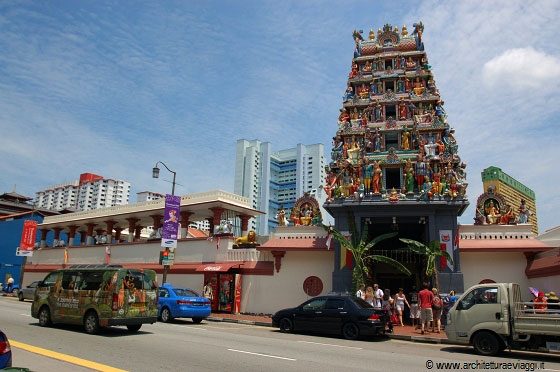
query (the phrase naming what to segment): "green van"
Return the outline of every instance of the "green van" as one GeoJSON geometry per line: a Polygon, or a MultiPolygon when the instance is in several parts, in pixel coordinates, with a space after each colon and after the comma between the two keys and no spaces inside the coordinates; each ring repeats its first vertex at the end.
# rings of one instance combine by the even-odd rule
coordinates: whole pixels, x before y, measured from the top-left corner
{"type": "Polygon", "coordinates": [[[39,319],[40,326],[47,326],[53,323],[83,324],[86,332],[92,334],[96,333],[103,327],[118,325],[125,325],[131,333],[138,331],[144,323],[155,323],[157,319],[157,284],[155,271],[138,269],[124,268],[119,265],[73,265],[68,268],[54,271],[50,273],[37,285],[31,310],[31,316],[39,319]]]}

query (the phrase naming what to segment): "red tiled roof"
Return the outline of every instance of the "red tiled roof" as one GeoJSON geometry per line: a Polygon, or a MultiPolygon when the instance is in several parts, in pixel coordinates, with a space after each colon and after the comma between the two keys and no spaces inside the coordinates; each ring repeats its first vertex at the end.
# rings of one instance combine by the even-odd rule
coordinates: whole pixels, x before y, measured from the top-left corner
{"type": "Polygon", "coordinates": [[[558,255],[556,256],[552,256],[540,258],[534,260],[528,264],[525,272],[528,278],[546,277],[549,276],[560,275],[560,256],[558,255]]]}
{"type": "Polygon", "coordinates": [[[555,248],[536,239],[460,239],[459,244],[460,252],[537,252],[546,251],[555,248]]]}
{"type": "Polygon", "coordinates": [[[199,229],[189,228],[188,229],[188,234],[190,234],[195,238],[207,238],[208,236],[208,234],[204,231],[199,229]]]}
{"type": "MultiPolygon", "coordinates": [[[[271,250],[286,251],[324,251],[328,250],[326,243],[327,238],[292,238],[290,239],[282,238],[269,239],[265,244],[257,247],[257,250],[263,250],[267,251],[271,250]]],[[[334,238],[330,244],[330,248],[334,248],[334,238]]]]}

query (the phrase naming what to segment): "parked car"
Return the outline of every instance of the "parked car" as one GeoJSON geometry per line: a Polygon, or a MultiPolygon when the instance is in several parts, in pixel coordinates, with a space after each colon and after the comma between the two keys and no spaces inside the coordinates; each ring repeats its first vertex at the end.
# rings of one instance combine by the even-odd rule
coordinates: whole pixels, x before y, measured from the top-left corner
{"type": "Polygon", "coordinates": [[[12,365],[12,356],[10,344],[8,339],[6,335],[0,330],[0,370],[4,368],[11,367],[12,365]]]}
{"type": "Polygon", "coordinates": [[[162,287],[159,287],[158,310],[158,315],[163,322],[169,322],[176,318],[192,318],[193,323],[199,324],[204,319],[210,316],[211,310],[210,300],[201,296],[192,289],[176,287],[168,283],[164,283],[162,287]]]}
{"type": "Polygon", "coordinates": [[[24,299],[26,299],[33,300],[35,292],[37,286],[40,281],[35,281],[20,290],[17,291],[18,295],[19,301],[24,301],[24,299]]]}
{"type": "Polygon", "coordinates": [[[377,335],[384,334],[387,328],[392,329],[388,311],[374,308],[361,298],[345,295],[327,295],[313,298],[296,307],[277,311],[272,318],[272,324],[283,332],[304,331],[323,333],[340,334],[349,339],[356,339],[363,335],[377,335]]]}
{"type": "Polygon", "coordinates": [[[53,323],[82,324],[87,333],[93,334],[98,332],[102,327],[121,325],[126,326],[130,332],[137,332],[144,323],[154,324],[157,320],[157,292],[156,273],[152,270],[125,268],[119,265],[73,265],[68,268],[52,271],[38,284],[31,309],[31,315],[39,320],[39,325],[44,327],[53,323]]]}
{"type": "MultiPolygon", "coordinates": [[[[0,284],[2,287],[2,291],[4,292],[8,292],[8,284],[6,283],[0,283],[0,284]]],[[[14,283],[12,287],[12,289],[10,293],[17,291],[19,289],[19,285],[14,283]]]]}

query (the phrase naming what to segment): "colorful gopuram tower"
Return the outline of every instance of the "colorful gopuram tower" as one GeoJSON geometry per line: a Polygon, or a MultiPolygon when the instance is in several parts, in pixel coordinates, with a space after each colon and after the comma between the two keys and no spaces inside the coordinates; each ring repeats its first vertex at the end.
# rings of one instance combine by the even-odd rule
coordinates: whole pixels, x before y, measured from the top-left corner
{"type": "MultiPolygon", "coordinates": [[[[327,170],[327,202],[324,207],[335,217],[335,227],[340,231],[348,231],[348,215],[354,216],[355,224],[361,232],[367,223],[369,239],[388,232],[397,231],[399,236],[376,245],[374,254],[384,254],[400,261],[411,269],[415,276],[406,277],[388,266],[379,263],[373,268],[371,281],[379,283],[381,288],[409,288],[425,279],[422,275],[422,257],[407,255],[397,249],[404,246],[397,238],[415,239],[427,244],[434,239],[440,241],[454,258],[454,265],[443,262],[438,264],[441,290],[462,290],[463,283],[458,254],[453,244],[457,231],[457,216],[461,215],[468,205],[466,197],[466,164],[461,161],[453,128],[450,127],[422,40],[423,24],[418,22],[410,35],[404,25],[401,31],[389,24],[375,32],[371,29],[367,41],[357,29],[352,33],[356,46],[338,120],[338,127],[333,142],[332,159],[327,170]]],[[[337,247],[333,284],[333,291],[351,290],[351,269],[347,259],[337,247]]]]}
{"type": "MultiPolygon", "coordinates": [[[[491,185],[495,192],[504,196],[505,200],[504,205],[500,205],[499,215],[504,215],[509,204],[515,217],[515,223],[528,223],[532,225],[531,231],[538,235],[538,225],[535,192],[497,167],[492,166],[483,170],[481,174],[483,183],[484,190],[488,190],[491,185]],[[524,213],[526,216],[522,216],[524,213]]],[[[476,207],[480,207],[479,202],[476,207]]]]}

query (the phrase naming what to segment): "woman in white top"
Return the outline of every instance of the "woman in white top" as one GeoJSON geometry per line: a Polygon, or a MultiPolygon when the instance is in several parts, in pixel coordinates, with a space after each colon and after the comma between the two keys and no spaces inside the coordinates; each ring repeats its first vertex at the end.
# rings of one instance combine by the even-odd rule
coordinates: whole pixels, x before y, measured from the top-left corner
{"type": "Polygon", "coordinates": [[[373,306],[374,304],[374,295],[373,288],[370,286],[368,286],[365,295],[365,301],[369,303],[369,304],[373,306]]]}
{"type": "Polygon", "coordinates": [[[398,292],[395,296],[395,301],[394,301],[396,312],[398,316],[399,320],[401,326],[404,326],[403,321],[403,316],[402,316],[404,309],[405,303],[410,309],[410,306],[403,291],[403,288],[399,288],[398,292]]]}

